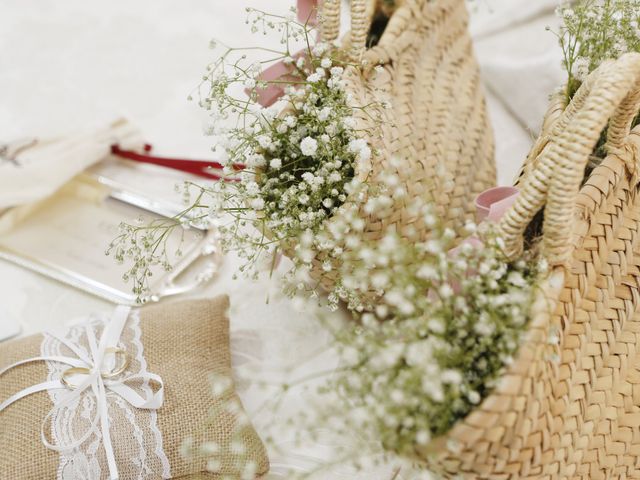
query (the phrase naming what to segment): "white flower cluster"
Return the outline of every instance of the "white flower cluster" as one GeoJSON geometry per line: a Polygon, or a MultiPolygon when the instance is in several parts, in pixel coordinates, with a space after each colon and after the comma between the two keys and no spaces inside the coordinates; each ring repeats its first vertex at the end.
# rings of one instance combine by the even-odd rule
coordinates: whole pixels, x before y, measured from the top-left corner
{"type": "Polygon", "coordinates": [[[557,8],[557,15],[562,19],[562,25],[557,35],[564,53],[563,64],[569,74],[569,98],[574,93],[580,83],[584,81],[587,75],[605,61],[618,58],[626,52],[640,52],[640,0],[608,0],[604,2],[583,0],[576,2],[567,2],[557,8]]]}
{"type": "MultiPolygon", "coordinates": [[[[377,292],[381,294],[362,316],[360,324],[335,332],[345,368],[330,379],[326,391],[340,392],[345,402],[344,407],[359,412],[355,426],[351,414],[344,420],[346,430],[370,428],[371,435],[381,440],[386,449],[411,455],[416,445],[424,445],[434,437],[445,433],[488,395],[518,349],[521,333],[525,330],[533,289],[533,279],[543,268],[523,260],[508,265],[502,258],[500,241],[489,226],[482,227],[483,249],[464,244],[452,253],[454,233],[440,224],[430,207],[416,207],[416,215],[433,227],[433,237],[424,243],[412,244],[391,231],[379,242],[368,242],[360,237],[358,249],[343,252],[341,271],[343,298],[352,301],[364,292],[377,292]]],[[[354,216],[347,220],[340,235],[359,231],[358,218],[354,216]]],[[[476,227],[469,225],[470,235],[476,227]]]]}
{"type": "MultiPolygon", "coordinates": [[[[352,123],[352,110],[347,104],[340,79],[343,73],[342,68],[334,67],[329,71],[317,65],[332,65],[330,57],[308,59],[314,73],[308,76],[304,85],[289,89],[282,101],[288,105],[284,114],[267,120],[257,121],[250,126],[251,134],[247,134],[245,129],[230,132],[242,142],[231,142],[227,153],[230,164],[243,161],[247,166],[240,183],[222,183],[210,192],[220,200],[225,211],[242,211],[248,207],[251,211],[242,215],[243,220],[250,216],[260,235],[268,231],[266,245],[273,245],[275,241],[296,241],[305,232],[319,233],[322,224],[347,198],[346,184],[353,178],[355,162],[370,158],[371,151],[366,141],[356,138],[352,123]]],[[[263,247],[259,238],[243,236],[235,224],[222,228],[227,248],[242,251],[250,263],[263,247]],[[256,248],[247,248],[249,244],[256,248]]]]}
{"type": "MultiPolygon", "coordinates": [[[[566,103],[570,102],[588,75],[605,62],[616,59],[628,52],[640,52],[640,0],[612,0],[600,1],[583,0],[574,2],[566,2],[555,11],[562,21],[559,31],[555,32],[563,52],[563,65],[567,72],[567,81],[565,89],[566,103]]],[[[606,144],[607,140],[607,131],[605,130],[593,152],[586,173],[589,174],[607,154],[606,144]]],[[[632,128],[640,124],[640,115],[633,121],[632,128]]]]}

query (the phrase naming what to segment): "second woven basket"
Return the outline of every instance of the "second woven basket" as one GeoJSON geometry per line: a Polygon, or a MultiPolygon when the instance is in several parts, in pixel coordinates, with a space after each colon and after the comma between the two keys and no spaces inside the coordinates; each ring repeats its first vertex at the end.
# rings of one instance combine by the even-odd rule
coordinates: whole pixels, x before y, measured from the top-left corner
{"type": "Polygon", "coordinates": [[[447,478],[483,479],[584,479],[640,479],[640,222],[639,169],[640,128],[630,129],[640,107],[640,54],[627,54],[617,61],[604,64],[587,79],[568,106],[555,101],[549,111],[544,131],[532,150],[520,182],[518,199],[499,224],[509,256],[516,257],[522,251],[524,231],[539,210],[544,209],[541,254],[550,262],[551,273],[540,281],[540,288],[531,311],[529,329],[516,359],[492,394],[446,435],[425,448],[415,453],[447,478]],[[606,158],[585,178],[585,167],[603,130],[607,128],[606,158]]]}

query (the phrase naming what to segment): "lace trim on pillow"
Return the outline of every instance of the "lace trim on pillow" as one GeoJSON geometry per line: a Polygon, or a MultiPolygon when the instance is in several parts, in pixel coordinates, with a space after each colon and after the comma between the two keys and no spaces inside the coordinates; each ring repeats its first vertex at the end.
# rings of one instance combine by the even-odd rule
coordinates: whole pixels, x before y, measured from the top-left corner
{"type": "MultiPolygon", "coordinates": [[[[163,449],[163,440],[157,424],[157,415],[155,411],[135,409],[116,395],[108,397],[109,407],[110,431],[121,480],[149,480],[159,478],[167,479],[171,478],[169,461],[163,449]]],[[[50,390],[49,395],[54,405],[58,407],[52,421],[51,436],[56,443],[73,443],[87,431],[95,414],[96,403],[94,394],[89,389],[73,404],[61,405],[65,392],[60,390],[50,390]]],[[[89,439],[74,449],[60,452],[60,460],[56,480],[96,480],[108,477],[108,467],[100,432],[96,431],[89,439]]],[[[129,374],[147,372],[147,364],[144,358],[139,316],[138,311],[132,311],[123,332],[118,347],[123,348],[130,354],[131,362],[127,370],[129,374]]],[[[88,323],[83,322],[57,334],[77,346],[88,356],[88,345],[85,330],[88,326],[100,334],[109,316],[92,316],[88,323]]],[[[64,344],[51,335],[44,333],[41,350],[42,356],[74,356],[64,344]]],[[[49,370],[48,380],[57,380],[68,367],[56,362],[46,362],[49,370]]],[[[137,386],[142,391],[150,391],[151,387],[146,381],[137,386]]]]}

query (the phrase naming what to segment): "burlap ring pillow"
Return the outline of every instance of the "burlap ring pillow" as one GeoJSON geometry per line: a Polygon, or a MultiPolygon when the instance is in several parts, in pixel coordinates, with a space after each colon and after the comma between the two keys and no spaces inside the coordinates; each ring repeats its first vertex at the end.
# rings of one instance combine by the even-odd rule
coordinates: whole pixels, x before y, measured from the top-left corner
{"type": "MultiPolygon", "coordinates": [[[[493,134],[486,111],[484,95],[470,37],[467,30],[468,16],[464,0],[406,0],[392,13],[379,42],[371,48],[367,48],[366,42],[376,1],[351,0],[351,32],[345,36],[341,49],[353,64],[345,69],[346,91],[352,94],[354,106],[388,104],[388,108],[378,107],[383,121],[379,124],[372,123],[371,113],[356,108],[358,129],[371,135],[367,139],[378,153],[356,167],[356,177],[369,181],[395,175],[408,193],[404,198],[397,198],[393,206],[373,217],[361,213],[368,221],[364,236],[373,240],[381,238],[389,226],[411,240],[424,240],[430,233],[422,218],[409,211],[408,206],[417,197],[427,200],[435,206],[440,217],[457,232],[475,215],[474,200],[477,194],[495,185],[495,171],[493,134]]],[[[320,3],[320,34],[323,41],[332,42],[338,38],[341,0],[326,0],[320,3]]],[[[333,283],[330,274],[321,271],[322,258],[315,262],[315,272],[329,289],[333,283]]]]}
{"type": "Polygon", "coordinates": [[[640,479],[640,234],[639,159],[640,129],[629,130],[640,108],[640,54],[633,53],[603,65],[586,80],[569,105],[553,102],[542,135],[534,146],[518,186],[521,193],[500,224],[507,254],[515,259],[522,250],[525,230],[535,215],[544,207],[541,253],[553,268],[542,280],[530,316],[529,330],[516,358],[493,393],[444,437],[415,453],[448,478],[483,479],[640,479]],[[606,157],[585,177],[585,167],[603,130],[607,128],[606,157]]]}
{"type": "MultiPolygon", "coordinates": [[[[218,478],[228,475],[238,479],[248,461],[254,463],[256,476],[269,470],[264,446],[246,417],[233,387],[214,396],[211,385],[211,374],[230,378],[229,323],[227,313],[229,302],[225,295],[211,300],[182,301],[165,305],[151,306],[132,311],[121,338],[131,351],[143,347],[147,370],[160,376],[164,384],[164,404],[156,411],[151,413],[133,408],[114,396],[109,396],[110,431],[121,480],[173,478],[184,478],[206,471],[208,459],[216,458],[218,474],[208,474],[206,478],[218,478]],[[181,456],[181,446],[189,436],[196,446],[208,441],[217,446],[217,454],[187,458],[181,456]],[[243,443],[244,453],[233,447],[232,442],[243,443]]],[[[79,447],[79,452],[56,452],[45,447],[40,436],[44,418],[52,408],[51,392],[41,392],[21,399],[0,413],[0,478],[8,480],[34,480],[69,479],[98,480],[110,477],[99,435],[93,436],[79,447]]],[[[42,355],[65,354],[64,350],[44,334],[0,344],[0,369],[17,361],[42,355]]],[[[56,376],[44,362],[21,365],[0,376],[0,403],[21,390],[56,376]]],[[[60,414],[45,426],[46,433],[54,437],[65,431],[61,424],[69,420],[60,414]]],[[[74,411],[79,423],[88,416],[83,409],[92,410],[92,398],[84,398],[74,411]]],[[[130,368],[138,367],[135,359],[130,368]]]]}

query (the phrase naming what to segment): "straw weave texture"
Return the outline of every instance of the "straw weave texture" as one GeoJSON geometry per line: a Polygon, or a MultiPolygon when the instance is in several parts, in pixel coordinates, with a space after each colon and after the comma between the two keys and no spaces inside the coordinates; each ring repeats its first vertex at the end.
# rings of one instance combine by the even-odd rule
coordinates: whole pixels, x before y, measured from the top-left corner
{"type": "Polygon", "coordinates": [[[515,257],[522,249],[524,229],[538,211],[544,206],[544,230],[541,249],[553,268],[549,276],[543,279],[532,309],[528,332],[514,363],[508,369],[498,387],[480,406],[446,435],[415,453],[446,478],[485,479],[591,479],[640,479],[640,265],[640,204],[638,171],[640,130],[628,131],[640,107],[640,54],[629,54],[614,62],[607,63],[590,76],[567,107],[555,98],[550,108],[544,131],[529,156],[519,184],[520,196],[500,224],[508,252],[515,257]],[[608,123],[607,157],[584,179],[587,160],[608,123]]]}
{"type": "MultiPolygon", "coordinates": [[[[142,338],[148,370],[161,376],[165,385],[165,401],[157,416],[159,429],[162,435],[164,451],[170,463],[172,478],[183,478],[206,471],[206,458],[184,459],[180,453],[180,446],[187,437],[192,437],[197,444],[207,441],[216,441],[223,451],[220,475],[207,474],[206,478],[219,478],[223,475],[237,473],[240,459],[231,452],[232,435],[239,432],[246,447],[246,457],[256,463],[260,474],[268,471],[268,462],[264,446],[251,426],[239,427],[237,416],[227,413],[217,413],[212,420],[211,412],[221,410],[224,402],[237,398],[233,391],[219,397],[213,397],[209,380],[210,373],[230,376],[229,324],[227,314],[229,302],[225,295],[211,300],[184,301],[165,305],[145,307],[140,312],[142,338]]],[[[44,447],[40,438],[40,430],[43,419],[53,405],[46,391],[25,398],[12,405],[0,415],[0,478],[16,480],[50,480],[55,478],[59,463],[58,454],[44,447]]],[[[0,402],[22,389],[46,380],[48,368],[43,362],[19,366],[5,374],[0,381],[0,402]]],[[[40,355],[41,334],[0,345],[0,368],[20,360],[40,355]]],[[[125,465],[119,465],[120,480],[131,480],[139,478],[137,472],[133,475],[125,465]]],[[[127,451],[126,444],[133,439],[112,437],[116,451],[127,451]]],[[[161,472],[153,472],[143,477],[148,480],[161,478],[161,472]]],[[[108,471],[106,467],[102,468],[103,478],[107,478],[108,471]]]]}

